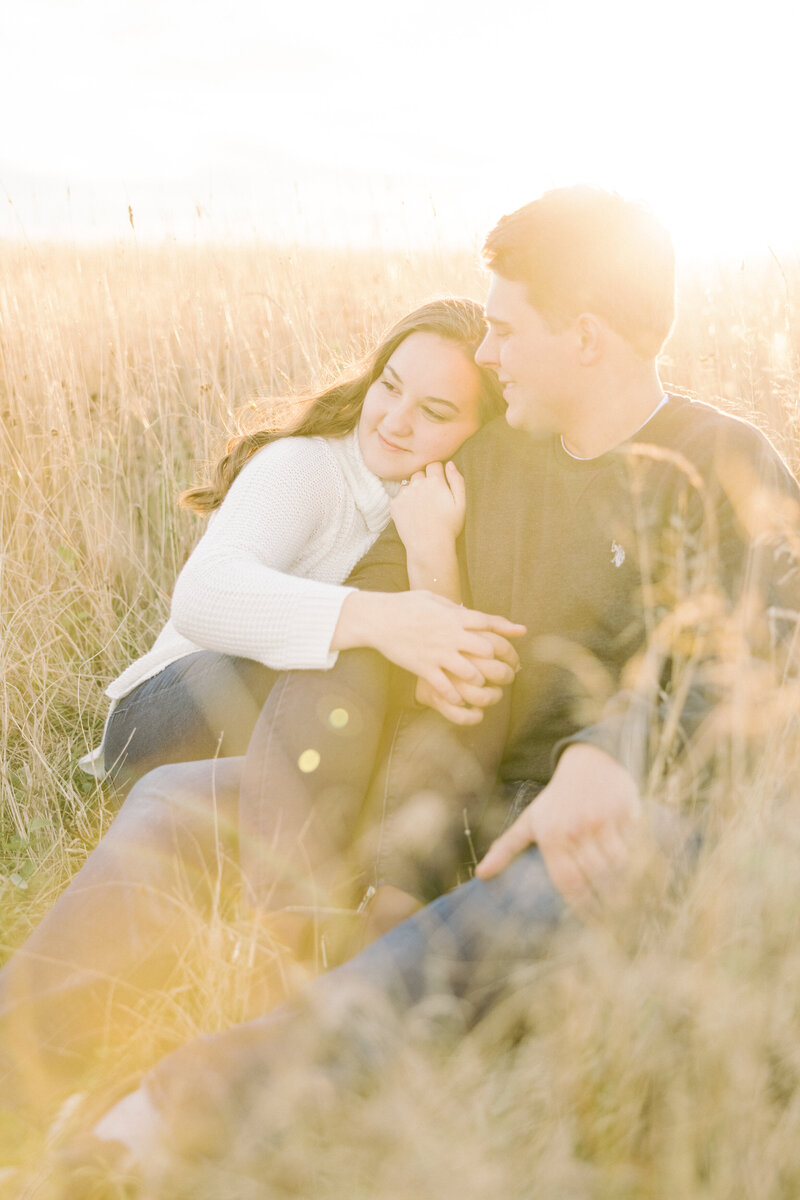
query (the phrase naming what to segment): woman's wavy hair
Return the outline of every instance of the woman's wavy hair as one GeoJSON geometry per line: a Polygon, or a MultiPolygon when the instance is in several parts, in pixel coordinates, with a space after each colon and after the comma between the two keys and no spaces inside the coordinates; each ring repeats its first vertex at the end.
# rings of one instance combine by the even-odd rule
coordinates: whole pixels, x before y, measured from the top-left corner
{"type": "MultiPolygon", "coordinates": [[[[456,344],[472,359],[487,330],[482,306],[471,299],[449,298],[429,302],[404,317],[393,326],[353,376],[343,378],[311,399],[299,421],[285,429],[262,428],[236,436],[227,444],[226,451],[216,464],[210,482],[187,490],[180,497],[181,505],[201,514],[208,514],[219,507],[233,482],[248,460],[264,446],[280,438],[291,436],[342,437],[357,425],[367,390],[379,378],[392,354],[405,339],[415,332],[429,332],[456,344]]],[[[502,393],[494,374],[476,365],[481,383],[479,418],[482,423],[506,411],[502,393]]]]}

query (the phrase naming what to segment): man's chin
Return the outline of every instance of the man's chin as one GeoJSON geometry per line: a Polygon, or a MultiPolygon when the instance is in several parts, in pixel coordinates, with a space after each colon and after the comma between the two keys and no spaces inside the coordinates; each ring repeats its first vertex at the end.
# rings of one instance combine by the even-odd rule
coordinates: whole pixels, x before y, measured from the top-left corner
{"type": "Polygon", "coordinates": [[[522,409],[509,405],[506,410],[505,419],[510,427],[533,436],[546,437],[551,431],[545,428],[534,420],[522,409]]]}
{"type": "Polygon", "coordinates": [[[504,416],[507,423],[510,426],[515,429],[522,428],[521,414],[517,408],[511,404],[507,404],[506,410],[504,416]]]}

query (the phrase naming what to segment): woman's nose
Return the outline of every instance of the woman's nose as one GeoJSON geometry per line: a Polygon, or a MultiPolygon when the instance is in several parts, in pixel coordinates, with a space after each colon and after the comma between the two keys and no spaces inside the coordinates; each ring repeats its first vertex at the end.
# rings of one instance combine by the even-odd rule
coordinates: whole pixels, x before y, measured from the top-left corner
{"type": "Polygon", "coordinates": [[[403,402],[398,402],[388,410],[382,424],[388,431],[397,435],[408,434],[412,431],[412,421],[413,405],[403,402]]]}

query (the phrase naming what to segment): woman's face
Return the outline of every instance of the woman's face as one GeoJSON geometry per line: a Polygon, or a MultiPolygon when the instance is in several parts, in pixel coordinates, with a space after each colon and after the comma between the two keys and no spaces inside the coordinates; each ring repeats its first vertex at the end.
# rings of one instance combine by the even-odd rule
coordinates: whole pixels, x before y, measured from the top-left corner
{"type": "Polygon", "coordinates": [[[420,331],[409,335],[391,355],[382,373],[367,390],[358,427],[359,444],[365,463],[374,474],[389,481],[405,479],[431,462],[448,460],[479,425],[480,378],[477,367],[463,348],[435,333],[420,331]]]}

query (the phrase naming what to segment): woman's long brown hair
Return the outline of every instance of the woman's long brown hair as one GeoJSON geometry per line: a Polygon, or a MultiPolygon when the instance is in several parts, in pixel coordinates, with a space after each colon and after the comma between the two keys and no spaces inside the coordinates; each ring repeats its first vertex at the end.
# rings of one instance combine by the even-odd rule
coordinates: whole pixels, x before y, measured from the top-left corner
{"type": "MultiPolygon", "coordinates": [[[[471,299],[453,298],[432,301],[413,311],[393,326],[356,375],[339,381],[311,399],[300,420],[285,430],[261,429],[237,436],[228,443],[225,454],[216,462],[210,482],[190,488],[179,497],[181,505],[205,515],[219,507],[232,483],[249,459],[265,445],[287,436],[343,437],[357,425],[367,390],[378,379],[392,354],[405,339],[415,332],[431,332],[462,347],[471,360],[485,334],[486,328],[482,307],[471,299]]],[[[481,423],[503,412],[505,407],[495,375],[476,366],[481,378],[480,418],[481,423]]]]}

